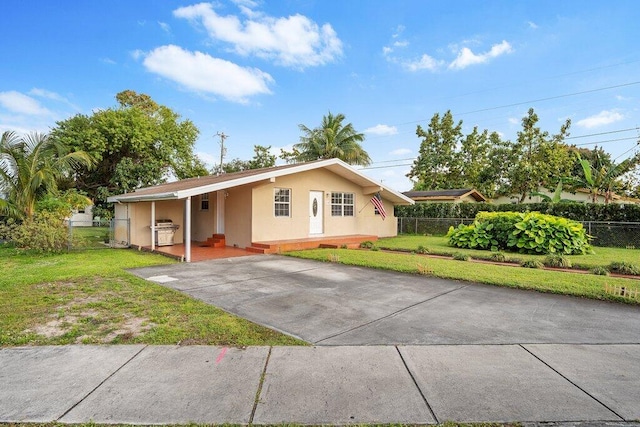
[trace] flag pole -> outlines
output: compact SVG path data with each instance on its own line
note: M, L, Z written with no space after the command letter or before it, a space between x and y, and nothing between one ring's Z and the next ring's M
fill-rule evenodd
M358 212L359 213L361 213L367 205L371 203L371 199L369 199L368 203L363 206Z

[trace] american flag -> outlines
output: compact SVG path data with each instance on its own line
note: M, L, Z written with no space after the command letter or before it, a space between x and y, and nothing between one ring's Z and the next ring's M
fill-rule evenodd
M386 213L381 199L379 193L377 193L370 200L373 205L384 221L386 217Z

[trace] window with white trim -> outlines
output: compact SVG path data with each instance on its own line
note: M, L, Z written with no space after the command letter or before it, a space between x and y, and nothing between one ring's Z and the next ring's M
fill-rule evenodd
M275 217L290 217L291 193L291 189L283 188L274 188L274 213Z
M331 216L354 216L354 193L331 192Z
M207 193L200 195L200 210L203 211L208 211L209 209L209 194Z

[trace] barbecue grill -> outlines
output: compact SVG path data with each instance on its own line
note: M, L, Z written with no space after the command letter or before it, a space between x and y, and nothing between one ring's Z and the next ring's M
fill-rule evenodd
M174 224L171 219L158 219L155 223L155 240L157 246L167 246L174 245L174 239L176 230L179 228L179 225Z

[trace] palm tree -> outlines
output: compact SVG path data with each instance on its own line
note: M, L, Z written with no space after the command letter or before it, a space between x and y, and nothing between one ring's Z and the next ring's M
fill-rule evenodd
M593 203L597 203L597 195L604 193L605 199L605 204L609 203L613 197L615 187L620 185L619 178L632 170L640 163L640 153L617 164L613 163L608 167L602 164L600 165L596 164L592 165L586 160L581 158L580 153L577 153L577 157L580 164L582 166L584 178L577 181L590 190L591 199Z
M343 125L345 118L343 114L332 115L330 111L323 119L320 127L311 129L300 123L299 129L305 134L300 137L300 142L293 146L293 153L290 157L293 161L300 162L334 158L338 158L350 164L366 166L371 164L371 159L367 153L360 144L365 138L364 134L356 132L351 123Z
M0 139L0 192L5 198L0 198L0 214L18 219L31 218L35 211L36 202L46 195L56 194L58 181L66 175L72 172L75 167L92 165L93 159L83 151L70 152L69 147L50 138L46 134L34 133L20 137L14 132L7 131L3 133Z

